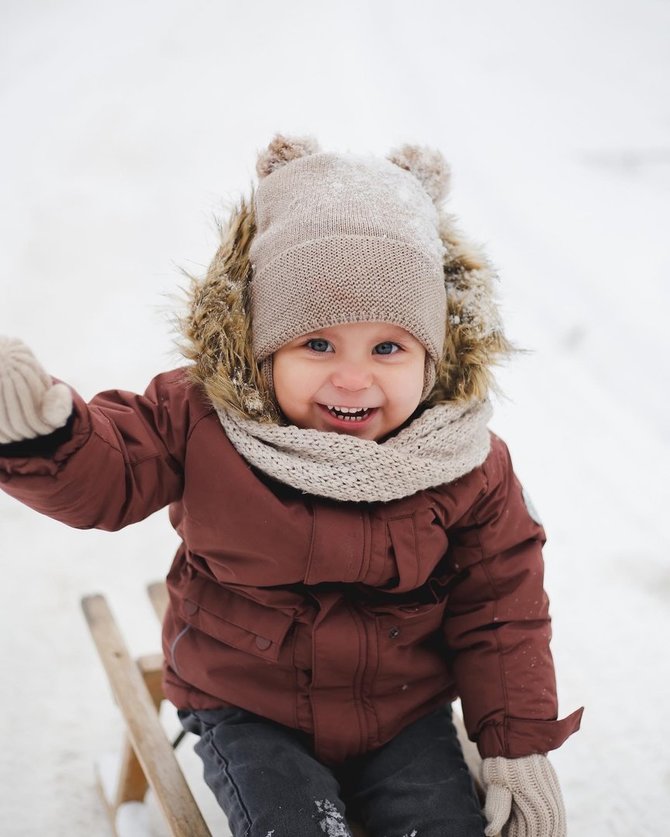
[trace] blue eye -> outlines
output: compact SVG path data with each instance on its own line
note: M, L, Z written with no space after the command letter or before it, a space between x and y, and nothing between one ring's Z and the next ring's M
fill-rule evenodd
M399 351L400 347L396 343L390 342L384 342L376 345L375 348L375 353L383 355L389 355Z
M306 344L310 349L316 352L323 353L327 352L330 347L329 341L319 338L309 340Z

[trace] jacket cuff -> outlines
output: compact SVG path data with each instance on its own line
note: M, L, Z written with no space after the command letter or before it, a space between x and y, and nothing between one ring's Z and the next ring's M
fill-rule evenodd
M507 758L518 758L539 753L545 753L561 746L568 737L579 729L583 712L583 707L561 720L543 720L508 718L502 723L492 723L484 726L477 739L477 746L482 758L501 756Z
M77 392L73 391L73 410L65 426L46 436L0 446L0 482L7 482L14 476L55 475L69 458L85 444L91 434L91 423L86 402Z
M72 413L63 427L58 428L49 434L37 436L37 437L4 444L0 444L0 458L20 458L51 457L60 446L72 438L72 430L74 422L74 415Z

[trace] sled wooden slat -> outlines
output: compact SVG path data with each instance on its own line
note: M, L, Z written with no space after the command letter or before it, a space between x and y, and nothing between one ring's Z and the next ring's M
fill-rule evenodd
M85 596L82 605L87 621L114 695L125 721L128 737L134 753L164 815L173 837L212 837L191 793L157 714L157 705L160 701L160 691L152 695L147 684L156 682L154 672L161 670L155 666L160 660L160 655L152 655L137 663L131 658L105 599L99 595ZM123 792L120 785L119 796Z
M114 818L113 812L118 810L121 805L129 801L143 802L148 788L148 782L141 765L133 748L129 735L125 734L124 739L117 783L113 799L109 800L109 807ZM162 681L162 654L151 654L140 657L136 662L143 679L148 690L157 713L163 700Z
M152 605L159 621L162 623L168 606L168 594L165 582L155 582L147 585L147 591Z

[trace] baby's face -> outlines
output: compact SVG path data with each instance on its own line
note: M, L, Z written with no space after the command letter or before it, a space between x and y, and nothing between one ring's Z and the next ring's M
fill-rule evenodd
M350 434L363 439L378 440L390 433L410 417L420 402L424 380L425 349L421 343L401 327L389 324L364 322L331 326L299 337L276 351L273 356L273 378L276 397L282 412L291 423L299 427Z

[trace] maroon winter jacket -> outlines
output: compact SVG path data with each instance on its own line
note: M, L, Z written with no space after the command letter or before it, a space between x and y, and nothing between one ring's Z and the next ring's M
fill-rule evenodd
M117 530L169 504L171 521L182 540L168 577L170 604L164 624L165 692L179 708L204 708L233 704L313 735L316 756L333 763L382 745L409 723L445 702L461 696L466 728L483 756L517 757L557 748L580 725L581 709L559 722L541 552L545 532L530 516L504 442L495 436L485 463L454 482L388 503L344 503L308 495L270 478L249 465L230 444L212 406L180 369L157 376L143 396L119 391L102 392L87 405L78 395L67 436L54 450L23 456L17 445L0 447L0 483L6 492L39 511L75 527Z

